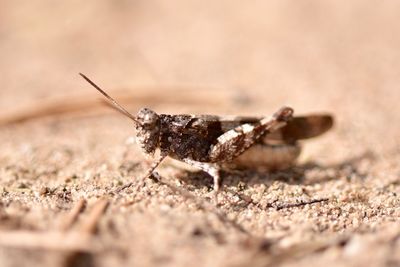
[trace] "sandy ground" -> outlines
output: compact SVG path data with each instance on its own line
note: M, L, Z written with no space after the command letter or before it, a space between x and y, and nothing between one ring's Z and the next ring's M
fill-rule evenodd
M150 162L131 141L134 132L131 123L120 115L93 107L97 111L46 117L0 127L0 266L275 266L400 266L400 169L399 165L400 109L400 30L398 23L400 4L394 1L268 1L82 1L26 3L0 0L0 117L27 112L31 113L45 103L53 103L52 112L61 106L100 98L78 75L78 71L85 73L111 92L121 91L132 96L126 104L133 113L141 106L148 106L161 113L191 113L267 115L284 104L294 107L296 114L331 112L337 120L334 129L320 138L306 142L297 167L272 173L254 170L225 173L218 208L211 205L212 181L208 176L171 160L164 162L159 169L165 183L149 178L142 187L138 181ZM135 186L118 194L109 194L121 185L133 180Z

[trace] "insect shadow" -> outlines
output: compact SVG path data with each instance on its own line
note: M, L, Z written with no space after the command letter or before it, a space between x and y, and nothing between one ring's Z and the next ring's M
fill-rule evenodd
M312 161L299 165L293 166L283 170L259 170L251 169L229 170L222 170L222 185L227 187L236 186L243 187L243 185L250 187L254 185L261 184L269 186L278 181L293 185L299 184L308 185L312 185L320 183L324 183L342 178L349 180L356 179L364 180L368 174L359 168L360 163L364 161L375 161L376 155L371 151L365 151L359 155L346 159L338 163L326 165L318 164L320 163ZM177 178L182 181L195 188L207 187L209 191L212 191L212 177L201 171L184 171Z

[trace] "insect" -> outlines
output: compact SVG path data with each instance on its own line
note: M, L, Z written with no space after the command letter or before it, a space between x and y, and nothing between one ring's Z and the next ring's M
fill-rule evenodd
M213 177L214 192L218 192L220 185L220 172L221 166L232 163L239 166L255 166L260 164L274 168L280 168L289 166L294 163L300 152L299 140L306 139L320 135L330 129L333 124L333 117L328 114L321 114L293 117L293 109L289 107L282 107L270 117L222 117L211 115L175 115L159 114L147 108L140 109L136 116L131 114L104 91L87 77L80 73L82 77L94 87L121 113L132 120L136 128L137 142L145 154L155 156L153 163L144 176L145 179L150 176L157 167L167 156L186 163L207 173ZM158 149L160 153L155 153Z

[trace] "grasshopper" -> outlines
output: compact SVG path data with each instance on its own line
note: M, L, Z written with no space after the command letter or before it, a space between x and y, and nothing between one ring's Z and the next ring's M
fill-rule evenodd
M284 168L293 164L300 153L301 149L298 141L320 135L330 129L333 124L333 117L328 114L318 114L294 117L292 108L286 106L279 109L271 117L227 117L211 115L194 115L182 114L178 115L158 114L149 108L141 108L135 117L86 76L80 73L83 78L102 94L112 104L115 109L133 121L136 130L137 142L145 154L152 156L156 155L154 161L142 179L148 178L165 158L169 157L184 162L209 174L213 179L214 191L218 192L220 185L220 171L222 166L228 163L246 167L261 165L268 166L272 168ZM155 153L158 149L160 153Z

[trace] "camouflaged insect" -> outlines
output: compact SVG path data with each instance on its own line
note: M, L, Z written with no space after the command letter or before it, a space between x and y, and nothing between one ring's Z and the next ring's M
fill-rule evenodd
M299 140L315 137L329 130L333 124L333 117L327 114L321 114L298 117L293 117L293 109L289 107L282 107L270 117L223 117L211 115L176 115L158 114L147 108L141 109L135 117L127 111L105 92L84 75L79 74L108 99L117 110L134 121L138 143L144 152L149 155L154 155L157 150L161 151L152 165L146 173L145 178L151 175L155 169L166 156L179 160L204 171L214 178L214 191L218 192L220 184L220 167L225 164L233 164L239 166L249 167L261 165L276 169L285 168L294 163L300 152Z

